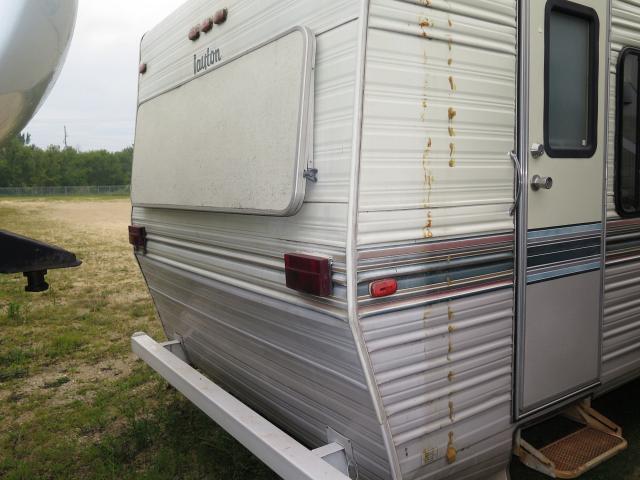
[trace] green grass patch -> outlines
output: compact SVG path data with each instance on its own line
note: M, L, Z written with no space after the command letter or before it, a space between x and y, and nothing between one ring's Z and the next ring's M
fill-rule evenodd
M32 295L24 292L25 279L20 275L0 275L0 474L1 479L205 479L276 479L275 475L141 362L134 359L130 351L130 335L143 329L159 340L165 337L128 242L126 228L130 221L130 206L128 202L110 197L71 198L22 198L9 201L0 197L0 227L62 246L76 253L84 264L79 268L50 271L46 278L52 288L47 292ZM113 224L114 208L122 218L119 224ZM70 223L68 218L87 218L86 222ZM94 220L105 217L104 224Z
M87 343L81 334L74 332L67 332L54 337L46 351L47 357L54 358L63 357L79 350Z

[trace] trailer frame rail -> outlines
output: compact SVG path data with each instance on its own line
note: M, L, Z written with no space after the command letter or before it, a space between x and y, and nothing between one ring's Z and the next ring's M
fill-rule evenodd
M313 450L307 448L209 379L187 363L187 357L180 341L173 341L158 343L145 333L139 332L130 337L133 352L206 414L281 477L286 480L349 480L350 451L351 445L341 445L339 436L334 436L328 444Z

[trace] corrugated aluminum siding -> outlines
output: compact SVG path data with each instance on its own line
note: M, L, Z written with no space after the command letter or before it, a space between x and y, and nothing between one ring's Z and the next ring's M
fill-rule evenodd
M481 478L507 464L510 458L512 441L511 406L513 347L513 289L502 289L494 292L366 317L360 320L370 355L404 477L414 479L467 478ZM449 447L456 453L453 459L446 457Z
M308 185L305 204L296 216L281 218L133 207L133 223L146 227L148 234L147 254L137 256L169 339L182 336L191 361L236 396L312 448L326 443L327 425L352 440L361 479L390 479L389 461L376 414L348 321L344 281L348 204L357 79L360 58L358 44L362 29L359 19L362 3L348 0L331 0L318 5L316 1L192 0L144 37L141 58L150 66L140 83L140 102L161 93L192 77L193 44L185 39L190 28L220 8L229 8L229 20L198 40L197 51L215 45L227 58L299 24L311 28L317 35L315 83L314 160L319 172L319 183ZM283 253L297 251L312 252L333 257L336 286L332 298L320 299L285 288Z
M640 290L640 249L637 244L640 239L640 222L632 220L621 220L615 211L614 201L615 155L616 79L617 65L620 51L627 46L640 47L640 3L634 0L612 0L612 7L609 130L608 176L607 195L608 224L607 229L607 261L605 273L604 321L603 330L603 365L602 374L603 390L609 389L640 375L640 306L637 301Z
M365 245L513 230L513 221L508 212L513 201L514 167L507 153L514 149L516 89L516 0L436 0L422 1L372 0L368 39L359 205L359 245Z
M513 220L508 214L513 201L514 167L508 155L515 145L516 68L516 0L372 0L367 44L358 226L359 319L404 479L484 478L509 463L512 441L511 407L513 348ZM387 299L372 299L367 292L368 281L388 275L399 279L401 291Z

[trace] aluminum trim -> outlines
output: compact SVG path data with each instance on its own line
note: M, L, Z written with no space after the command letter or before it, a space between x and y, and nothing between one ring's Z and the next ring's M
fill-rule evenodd
M585 386L578 390L568 394L563 395L562 397L529 410L527 412L521 413L518 419L518 423L522 423L522 422L545 414L550 407L560 407L572 402L582 396L597 389L601 385L600 380Z
M513 284L510 275L509 280L497 281L490 283L486 283L479 287L462 288L458 290L450 292L427 295L417 298L413 298L392 304L388 304L376 306L360 307L360 318L362 319L377 315L384 313L389 313L411 308L424 306L444 301L485 293L505 288L512 288Z
M367 44L370 18L369 14L370 6L370 0L363 0L360 15L360 33L358 37L358 52L357 63L359 69L355 87L355 93L351 167L350 176L346 255L347 277L347 316L363 371L380 427L388 456L390 468L393 480L401 480L402 476L399 459L394 444L391 430L374 374L372 361L367 350L360 324L359 317L357 269L358 265L358 231L360 168L363 124L364 118L364 96L367 56Z
M597 372L599 381L601 384L603 375L604 329L606 275L607 253L607 232L608 226L607 222L608 194L608 163L610 147L609 136L611 126L609 113L611 106L610 102L611 98L610 92L611 86L611 81L610 68L612 56L611 51L611 43L613 11L613 5L612 0L607 0L608 6L608 16L605 35L605 44L606 48L605 59L606 70L605 81L605 120L604 127L605 131L604 148L603 175L602 198L602 220L600 270L601 283L600 294L599 329L600 340L598 347L598 354L600 359Z
M522 373L524 369L524 323L526 304L527 269L528 217L528 188L523 183L521 196L516 215L516 264L514 284L516 285L515 292L515 323L514 336L515 342L514 363L513 416L515 422L520 416L520 406L523 402L524 379ZM530 53L530 0L523 0L518 3L519 48L518 53L518 134L519 138L517 154L521 161L521 173L520 177L524 183L528 177L529 149L529 90L530 86L529 75Z
M456 238L445 241L424 241L409 245L381 245L368 248L359 252L359 260L369 260L386 257L416 254L431 254L442 251L476 247L479 246L513 243L515 237L513 233L506 233L495 235L480 236L469 238Z

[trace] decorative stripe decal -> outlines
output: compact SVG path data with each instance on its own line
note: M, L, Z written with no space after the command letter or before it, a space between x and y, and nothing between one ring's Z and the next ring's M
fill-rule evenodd
M426 241L418 244L381 246L370 248L359 253L358 277L358 292L361 315L366 316L408 305L436 302L513 285L514 251L514 238L512 234L495 235L440 241ZM369 282L387 278L392 278L398 281L398 290L395 294L382 298L373 298L369 293Z
M601 265L602 236L602 223L590 224L530 231L528 235L527 264L527 283L533 283L600 269Z

